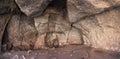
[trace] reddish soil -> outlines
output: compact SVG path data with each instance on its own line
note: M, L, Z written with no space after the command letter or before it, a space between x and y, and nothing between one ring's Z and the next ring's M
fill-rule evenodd
M26 51L19 51L15 52L17 51L6 52L1 55L0 59L120 59L120 53L116 52L108 51L104 51L88 47L77 45L69 45L71 46L60 47L62 48L58 48L54 49L56 48L46 49L40 50L30 51L32 50Z

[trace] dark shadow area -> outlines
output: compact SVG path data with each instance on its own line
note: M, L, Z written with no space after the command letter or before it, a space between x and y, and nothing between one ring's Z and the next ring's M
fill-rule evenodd
M50 7L54 7L60 10L66 9L67 5L65 4L67 4L67 0L53 0L48 6L48 7L52 6Z

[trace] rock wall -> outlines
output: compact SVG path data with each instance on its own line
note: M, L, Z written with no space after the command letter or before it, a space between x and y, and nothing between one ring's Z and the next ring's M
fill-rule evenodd
M12 50L20 50L39 49L43 49L47 47L52 48L56 48L61 46L74 44L81 45L85 45L97 48L115 51L120 51L120 42L119 37L120 39L120 34L119 30L120 28L119 24L120 22L119 17L120 11L119 5L120 7L120 1L118 0L1 0L0 3L0 47L1 47L3 51Z

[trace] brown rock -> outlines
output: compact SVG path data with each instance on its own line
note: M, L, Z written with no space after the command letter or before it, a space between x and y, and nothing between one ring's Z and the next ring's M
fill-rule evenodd
M6 39L8 42L7 42L8 46L13 45L13 47L15 47L17 49L18 47L20 47L22 40L20 35L20 15L13 15L10 21L10 20L6 29L7 29L7 33L6 33ZM8 49L9 47L7 47ZM11 48L11 47L10 48Z
M68 15L70 22L78 22L76 21L87 16L99 13L103 12L103 11L113 7L119 6L120 5L120 1L118 0L68 0L67 4L68 2L67 6L68 8Z
M37 35L37 30L35 28L34 24L34 20L31 20L33 19L24 15L13 15L11 20L8 25L7 29L8 35L7 33L8 37L7 38L10 44L7 45L10 45L11 43L12 47L11 48L15 50L21 50L19 49L23 50L28 49L32 49L33 48L36 41Z
M120 41L120 32L119 34L120 25L119 27L120 19L119 21L120 17L119 18L120 11L119 13L120 8L118 7L119 8L112 9L109 11L107 11L105 12L94 16L88 17L84 19L81 20L83 21L78 21L80 22L74 24L74 26L82 30L84 37L83 35L83 39L85 43L83 44L88 45L89 45L96 48L100 48L110 50L116 51L120 51L120 43L119 45Z
M42 35L38 34L38 36L34 46L34 49L38 49L45 48L45 38L46 34L40 34ZM39 33L39 32L38 31L38 33Z
M49 47L58 47L59 45L62 46L67 44L67 36L69 35L65 33L70 30L70 25L67 21L64 15L65 10L64 12L64 10L58 10L60 9L58 6L58 9L54 7L49 6L42 15L34 18L36 28L37 28L39 34L38 37L36 44L37 45L35 46L40 48L41 46L45 46L45 45ZM46 33L46 37L45 35Z
M69 33L68 36L68 43L71 44L83 44L82 33L81 34L80 30L73 28L72 28Z
M65 31L62 33L57 33L57 35L59 42L60 47L61 46L68 45L68 41L67 43L69 31Z
M46 34L45 39L45 44L46 46L51 48L56 47L60 46L59 45L59 41L57 36L56 33L54 33L50 32Z
M33 18L22 15L21 17L20 26L21 31L20 29L21 33L20 34L22 39L22 43L21 43L23 47L27 48L26 47L28 48L26 49L32 49L33 48L35 43L37 39L37 35L38 33L35 27Z

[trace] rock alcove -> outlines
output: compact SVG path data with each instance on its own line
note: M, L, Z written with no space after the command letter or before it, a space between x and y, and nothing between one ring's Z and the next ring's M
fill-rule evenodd
M120 51L120 46L119 41L120 43L119 37L120 39L120 33L119 29L120 29L119 23L120 23L119 17L120 11L119 13L120 7L119 9L120 3L120 1L118 0L93 0L0 0L0 44L1 42L0 46L2 49L2 51L19 50L26 50L43 49L47 47L48 48L61 47L67 45L85 45L96 48L114 51Z

